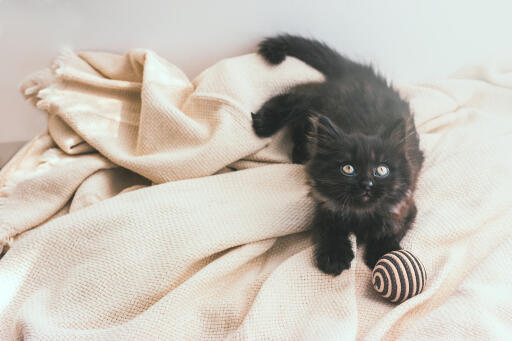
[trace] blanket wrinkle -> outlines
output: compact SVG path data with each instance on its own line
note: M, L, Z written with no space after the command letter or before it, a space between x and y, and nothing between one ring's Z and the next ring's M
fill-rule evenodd
M289 161L293 142L285 129L271 138L260 139L252 132L251 115L270 97L300 83L323 81L323 76L297 59L288 58L278 66L267 65L256 53L222 60L190 81L179 68L150 50L136 49L121 55L95 51L75 52L65 49L50 68L32 74L21 85L22 95L48 115L48 131L30 141L0 172L0 242L5 252L0 260L0 340L57 340L384 340L479 339L506 340L512 333L512 278L507 274L512 253L512 195L512 148L512 73L512 62L466 68L446 79L416 84L399 84L398 91L410 102L426 158L415 195L419 215L401 244L425 264L429 280L423 293L395 306L383 300L372 290L370 269L364 264L362 248L352 236L355 257L350 268L337 277L324 275L315 266L309 230L314 203L308 193L304 168Z

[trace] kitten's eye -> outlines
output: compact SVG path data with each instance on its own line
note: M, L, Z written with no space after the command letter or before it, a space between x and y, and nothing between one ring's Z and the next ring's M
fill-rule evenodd
M383 178L388 176L390 172L389 168L387 166L383 165L379 165L378 167L374 169L374 175L377 177Z
M351 176L355 175L355 169L352 165L348 164L346 164L341 167L341 170L344 175Z

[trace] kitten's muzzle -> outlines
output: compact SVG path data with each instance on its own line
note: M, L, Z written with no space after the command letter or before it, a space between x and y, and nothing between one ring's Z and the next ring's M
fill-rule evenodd
M363 180L360 184L362 191L360 199L362 203L368 203L371 199L372 195L371 191L374 185L374 181L368 178Z
M373 180L369 179L364 179L360 184L362 189L367 190L365 191L370 191L374 185L374 184Z

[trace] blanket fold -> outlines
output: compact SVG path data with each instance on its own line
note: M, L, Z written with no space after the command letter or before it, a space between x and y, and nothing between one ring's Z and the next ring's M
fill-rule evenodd
M333 278L315 268L309 228L314 204L309 196L303 166L290 163L291 142L286 130L269 139L259 139L252 131L250 113L272 96L298 83L322 81L324 76L292 57L277 67L268 65L255 53L221 61L191 80L178 68L150 50L136 49L122 55L99 52L62 52L52 67L29 76L20 87L26 98L48 114L48 131L27 144L0 172L0 242L8 250L0 261L0 340L40 340L286 340L503 339L512 334L512 279L507 275L511 257L512 185L508 178L512 172L512 80L509 65L468 68L445 80L398 87L411 103L426 159L416 194L419 217L401 244L423 261L430 279L423 293L397 306L381 300L371 287L370 271L364 264L357 240L352 239L356 256L350 269Z

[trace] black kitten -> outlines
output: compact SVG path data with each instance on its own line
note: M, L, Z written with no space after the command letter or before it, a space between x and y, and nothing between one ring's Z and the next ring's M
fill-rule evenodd
M288 56L294 56L325 74L325 82L301 84L267 101L253 117L253 126L257 135L264 137L271 136L285 125L290 128L294 144L292 158L294 163L306 163L312 195L317 203L312 229L316 248L315 255L317 266L326 273L336 275L348 268L354 256L349 239L350 233L354 233L360 243L366 244L365 262L371 269L382 255L390 251L400 249L399 242L410 227L417 213L413 198L416 182L423 160L423 154L419 148L419 140L409 106L387 82L370 67L350 61L321 42L290 35L281 35L266 39L259 45L259 54L272 64L279 64Z

